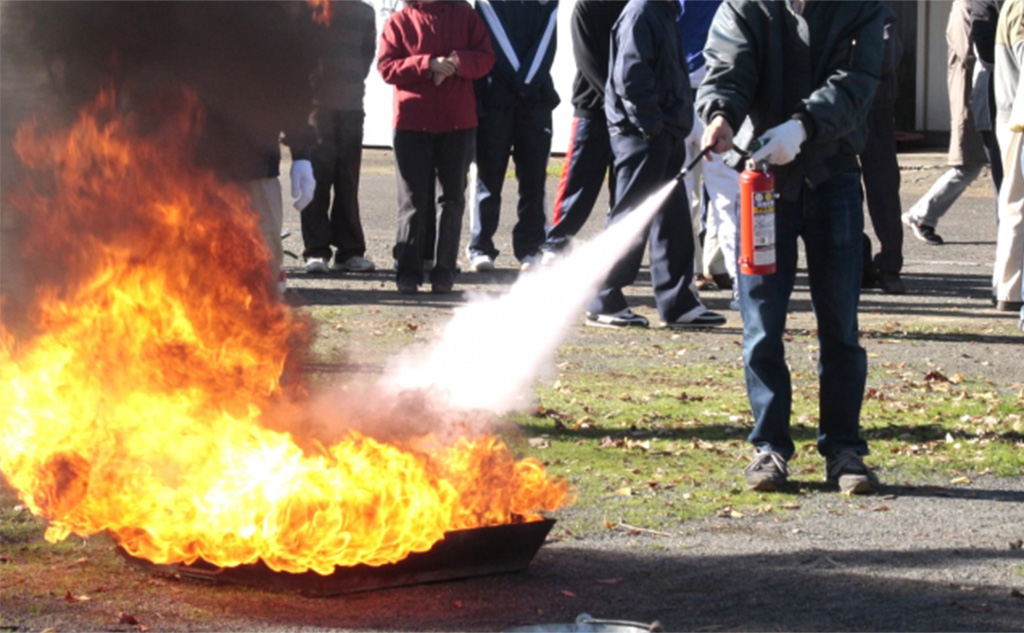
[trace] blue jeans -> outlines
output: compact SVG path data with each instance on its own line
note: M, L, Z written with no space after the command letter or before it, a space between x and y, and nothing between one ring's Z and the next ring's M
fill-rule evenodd
M758 450L773 450L788 459L795 453L790 428L792 388L783 341L787 312L797 270L797 237L804 238L812 303L818 324L819 354L818 373L820 385L818 451L826 457L846 450L867 455L867 444L859 435L859 418L867 371L866 353L858 342L858 305L861 286L863 213L859 172L853 171L835 176L813 189L804 186L798 199L776 201L776 273L769 275L739 275L740 308L744 324L743 351L747 392L756 424L748 438Z

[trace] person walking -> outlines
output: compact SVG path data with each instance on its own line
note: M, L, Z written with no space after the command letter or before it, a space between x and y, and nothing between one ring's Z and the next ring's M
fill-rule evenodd
M1024 167L1021 160L1024 143L1024 0L1007 0L1000 14L996 34L994 79L996 103L996 130L1005 165L1004 180L999 195L999 211L996 253L993 276L997 310L1020 312L1024 324L1024 295L1022 291L1022 269L1024 265Z
M870 238L864 232L865 256L862 287L867 288L877 287L887 294L905 294L906 290L900 275L903 263L903 231L901 222L900 173L897 155L895 120L895 103L898 92L897 72L902 55L902 47L896 27L896 15L888 6L884 6L886 17L881 77L868 117L868 134L864 148L860 153L863 183L870 219L879 244L879 252L872 259Z
M795 450L790 427L792 388L783 341L788 306L797 273L798 238L803 237L811 296L820 344L818 450L826 459L826 481L846 493L870 493L878 490L878 476L862 461L869 448L860 433L860 413L867 373L867 355L858 342L858 303L860 294L863 216L860 168L857 156L865 141L866 120L880 76L884 17L880 1L846 2L725 0L714 19L705 49L708 69L697 95L697 110L706 124L703 144L717 154L758 141L750 160L774 164L777 271L772 274L739 276L740 309L744 323L743 344L744 373L755 426L748 438L756 451L745 471L747 486L753 490L776 491L788 482L788 462ZM744 133L733 137L745 120Z
M684 141L693 123L692 94L682 56L682 48L676 22L681 8L677 0L630 0L613 27L610 43L609 77L605 94L605 110L613 154L616 197L605 224L614 225L680 172L686 158ZM647 236L615 263L596 296L587 305L586 324L609 327L649 326L648 319L631 311L622 290L636 280L642 261L646 241L650 243L650 272L661 327L677 328L724 325L726 318L706 308L696 295L694 285L694 243L685 186L680 183L653 217Z
M319 143L313 153L312 165L317 185L312 202L300 212L304 257L306 273L325 273L329 271L362 272L374 270L375 264L365 257L366 245L360 216L359 189L363 134L365 81L374 60L376 33L374 8L362 0L350 1L330 0L325 23L314 24L313 33L317 56L317 65L313 75L314 105L313 121L318 132Z
M571 34L574 59L577 69L573 84L572 103L574 107L569 143L555 195L550 223L542 249L542 263L549 263L565 250L588 219L612 164L612 155L604 109L604 91L608 75L609 39L613 25L625 6L627 0L578 0L571 15ZM614 178L608 178L609 197L614 200Z
M477 133L476 147L477 183L467 255L471 271L493 270L499 251L493 242L500 218L501 196L510 154L514 162L518 185L517 220L512 233L513 252L523 271L539 263L546 225L545 197L546 171L551 148L552 112L559 102L550 73L556 49L557 0L477 0L476 7L487 26L496 56L496 61L487 78L477 83L480 102L480 123Z
M398 229L395 249L397 290L404 294L416 294L423 279L425 223L435 210L435 183L439 194L436 211L438 215L436 262L429 274L433 293L453 292L466 191L468 168L473 156L478 121L473 81L486 76L495 61L486 27L471 6L464 2L421 0L407 2L403 8L390 16L383 26L378 55L378 69L384 81L394 86L394 151L398 189Z
M948 49L947 81L951 123L951 132L947 164L951 166L933 185L902 217L903 222L912 230L916 238L928 244L938 246L945 241L936 231L938 223L965 190L980 174L985 164L985 156L981 137L976 130L971 109L972 78L975 59L970 40L970 11L969 0L954 0L951 6L946 33Z

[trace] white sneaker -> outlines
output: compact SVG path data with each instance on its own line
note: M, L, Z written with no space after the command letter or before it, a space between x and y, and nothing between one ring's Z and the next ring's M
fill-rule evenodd
M375 270L375 264L371 261L361 256L353 256L340 263L336 261L331 267L331 271L348 272L367 272Z
M495 267L494 260L489 256L485 254L477 254L470 257L469 271L476 272L492 271Z
M532 254L524 257L520 263L520 271L527 272L540 266L542 258L539 254Z
M540 261L540 266L545 267L550 266L556 262L562 254L554 251L543 251Z
M306 260L305 265L305 273L327 273L329 270L326 260L323 258L314 257Z

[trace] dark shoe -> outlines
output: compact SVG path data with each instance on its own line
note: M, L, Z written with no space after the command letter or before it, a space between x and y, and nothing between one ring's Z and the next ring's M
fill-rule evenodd
M878 287L886 294L902 295L906 293L906 289L899 274L894 272L881 272L878 276L877 283Z
M997 301L996 306L996 310L1004 312L1019 312L1024 304L1024 302L1018 301Z
M748 489L767 492L776 492L786 485L788 475L787 461L778 453L771 451L757 451L752 461L744 470Z
M902 217L904 223L911 228L916 238L931 245L940 245L944 244L943 238L935 232L935 228L930 226L924 225L904 214Z
M453 292L454 286L454 275L449 272L440 272L435 270L431 274L431 292L435 294L447 294Z
M728 273L720 273L711 275L716 286L720 289L725 290L729 290L733 289L733 281Z
M724 325L727 320L725 316L707 309L700 306L701 309L695 309L671 322L661 322L659 326L663 328L680 329L703 327L716 327Z
M862 272L862 280L861 289L872 289L878 287L879 283L880 271L872 265L869 265L864 268Z
M699 273L694 276L695 283L695 287L699 290L704 290L709 289L710 283L709 279L704 275Z
M876 493L880 485L877 476L863 461L862 457L854 452L846 451L827 458L827 483L831 485L838 485L840 492L847 494L871 494Z
M642 316L634 314L631 309L627 308L616 313L604 314L600 314L588 312L586 315L587 320L585 324L593 326L615 328L638 327L648 327L649 323L648 319Z
M415 294L418 292L419 286L416 276L412 275L403 275L398 277L396 282L398 291L401 294Z

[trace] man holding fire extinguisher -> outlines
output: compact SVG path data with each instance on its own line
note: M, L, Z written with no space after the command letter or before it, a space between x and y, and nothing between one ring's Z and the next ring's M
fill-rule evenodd
M882 60L884 12L877 0L826 2L819 0L726 0L715 16L705 50L708 72L697 94L697 110L707 125L702 144L718 154L746 147L757 172L770 169L774 175L774 242L776 272L755 267L739 275L740 308L744 323L743 351L748 395L755 422L749 439L755 448L754 459L744 471L750 489L778 491L787 481L787 463L795 451L790 429L792 390L783 341L788 306L796 274L799 236L805 245L811 297L817 321L820 346L818 451L827 459L827 481L848 495L876 492L878 478L862 460L869 450L861 435L859 418L867 374L866 352L858 343L858 303L861 283L863 214L858 153L865 144L866 120L878 82Z

